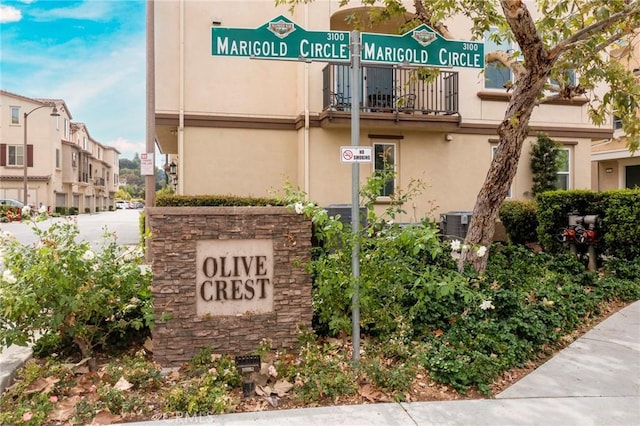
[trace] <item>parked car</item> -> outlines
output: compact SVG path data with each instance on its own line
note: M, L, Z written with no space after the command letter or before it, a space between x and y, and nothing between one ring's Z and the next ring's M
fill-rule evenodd
M144 204L141 202L131 202L129 208L134 209L140 209L144 208Z
M21 208L25 205L23 203L17 200L11 199L0 199L0 207L17 207Z
M126 209L130 206L128 206L129 203L125 201L116 201L115 203L115 207L118 209Z

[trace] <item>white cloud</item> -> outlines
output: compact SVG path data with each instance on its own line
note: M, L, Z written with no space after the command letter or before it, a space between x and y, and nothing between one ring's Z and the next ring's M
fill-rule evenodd
M73 19L99 21L107 19L111 9L108 1L86 1L76 6L56 8L47 10L34 10L32 13L33 18L40 21L52 21L58 19Z
M10 6L0 5L0 23L4 23L17 22L22 19L22 15L20 10Z
M121 153L120 158L133 158L134 153L138 153L145 152L146 145L144 141L135 142L120 137L113 141L107 141L103 144L112 147L116 149Z

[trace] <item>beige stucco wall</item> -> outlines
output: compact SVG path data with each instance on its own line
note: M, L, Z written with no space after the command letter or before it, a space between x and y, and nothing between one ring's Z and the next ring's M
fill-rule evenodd
M194 127L185 129L185 138L190 142L184 156L184 192L190 194L236 194L260 196L268 196L271 192L280 190L286 181L297 182L297 143L295 131L236 129L211 129Z

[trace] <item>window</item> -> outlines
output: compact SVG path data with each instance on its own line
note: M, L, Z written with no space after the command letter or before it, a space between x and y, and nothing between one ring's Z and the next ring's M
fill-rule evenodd
M558 148L558 165L559 163L558 175L556 185L557 189L566 190L570 189L570 150L567 148Z
M379 196L384 197L388 197L393 195L395 190L396 152L396 145L392 143L374 143L374 174L384 177L384 183L381 189Z
M24 166L24 147L21 145L7 145L7 165L14 166Z
M76 152L72 152L71 161L72 159L72 167L75 168L77 167L77 154Z
M18 107L11 107L11 124L20 124L20 108Z
M512 79L512 74L510 69L499 62L486 63L485 70L485 88L496 89L504 89L506 83ZM491 39L490 35L498 31L496 28L492 28L491 30L485 33L485 54L495 51L507 51L512 49L511 42L503 40L499 43Z
M622 120L619 116L614 114L613 119L613 129L616 130L621 130L622 128Z
M56 149L55 153L56 161L56 168L59 169L60 169L61 165L60 164L60 149Z
M69 123L68 119L65 118L64 121L64 138L67 140L69 140Z
M83 136L83 148L84 150L88 150L88 144L87 137L85 136Z
M496 147L495 145L490 148L492 149L491 160L494 158L497 150L497 145ZM507 196L507 198L512 198L513 186L512 184L509 188Z

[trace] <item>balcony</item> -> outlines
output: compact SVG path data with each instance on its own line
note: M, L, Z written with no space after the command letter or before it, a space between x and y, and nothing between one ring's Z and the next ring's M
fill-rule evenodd
M458 73L454 71L376 66L363 66L360 72L359 107L361 112L370 119L388 118L397 121L420 121L459 122L458 106L459 96ZM323 115L330 119L349 116L352 107L351 96L351 69L349 65L329 64L323 70Z

